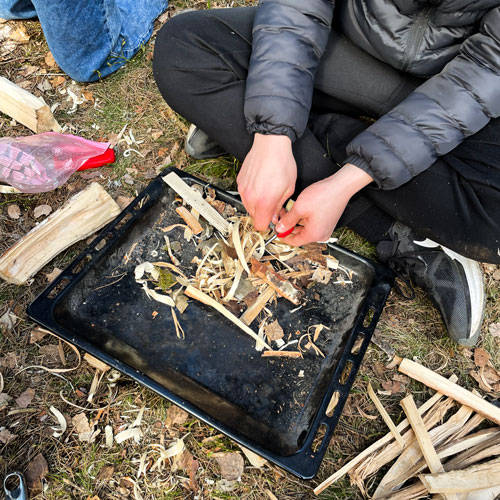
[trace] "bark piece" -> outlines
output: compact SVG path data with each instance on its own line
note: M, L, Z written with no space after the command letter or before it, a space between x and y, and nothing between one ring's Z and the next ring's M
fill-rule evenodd
M58 254L76 242L89 236L109 222L120 212L120 208L103 188L98 183L92 183L88 188L74 196L62 207L39 224L3 254L0 258L0 277L13 284L22 285Z
M270 263L262 263L252 258L251 261L252 266L251 270L252 274L260 278L275 290L277 293L296 305L300 305L300 301L302 295L301 291L275 271Z
M48 105L40 98L36 97L4 77L0 77L0 111L4 113L27 127L35 133L40 133L50 131L60 132L61 128L53 116Z

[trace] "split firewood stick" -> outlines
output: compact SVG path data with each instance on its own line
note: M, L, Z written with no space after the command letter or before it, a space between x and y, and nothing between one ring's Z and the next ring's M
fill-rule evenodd
M398 442L393 441L378 452L365 460L352 470L349 473L351 480L362 487L364 479L376 473L384 466L399 456L401 452ZM423 416L426 429L432 429L436 424L442 420L447 412L455 403L453 399L448 398L443 401L436 404L434 408ZM415 441L414 431L410 429L402 435L407 447L410 447Z
M203 232L203 228L199 222L187 208L182 206L176 208L177 213L186 223L194 234L198 234Z
M369 395L383 419L393 435L395 439L399 444L402 450L406 446L401 435L397 429L391 418L387 412L379 399L370 383L369 382L367 387Z
M171 172L162 178L164 182L168 185L178 194L182 197L184 201L194 208L205 219L213 226L224 235L228 235L231 225L231 224L222 217L202 196L199 192L193 189L174 172Z
M259 314L266 305L269 302L275 297L276 293L274 289L268 285L267 286L264 291L258 296L256 300L251 306L246 309L240 317L240 320L247 325L250 325L253 321Z
M454 457L445 464L445 471L458 470L475 464L486 458L500 455L500 435L498 434L494 436L491 436L488 441L484 441Z
M416 438L429 469L433 474L444 472L443 466L438 456L422 419L419 414L412 395L410 394L400 402L404 410L408 420L415 434ZM443 495L446 500L458 500L456 495L452 493L444 493Z
M359 454L343 466L314 489L314 492L317 496L329 486L337 481L350 471L356 467L373 454L389 443L394 439L393 435L390 432L384 436ZM443 395L437 392L419 407L418 412L422 415L430 409L443 398ZM401 433L409 427L409 421L406 419L396 426L397 430ZM452 375L451 380L458 380L456 376Z
M265 351L262 353L262 357L282 357L297 358L301 358L302 354L298 351L276 351L270 350L272 351Z
M89 236L105 225L120 213L120 208L107 192L98 183L92 183L89 187L75 195L60 208L35 227L15 244L6 251L0 258L0 277L13 284L22 285L58 254L76 242Z
M187 296L203 303L213 308L218 311L242 330L267 349L272 350L270 346L252 330L246 325L223 306L214 299L191 285L188 285L184 293Z
M36 133L41 133L51 131L60 132L61 128L55 119L49 107L41 97L36 97L24 89L20 87L4 77L0 77L0 111L13 118L18 122L24 125Z
M410 478L422 470L426 464L425 458L422 453L418 442L414 442L404 450L382 479L379 484L373 496L374 500L380 498L386 495L404 483ZM439 445L444 442L449 437L457 433L471 417L473 410L467 407L463 406L444 423L430 430L428 434L434 447Z
M447 396L452 398L464 405L469 407L486 418L500 425L500 408L497 407L481 398L481 397L454 383L420 364L404 358L399 367L399 371Z
M457 471L435 473L429 474L420 474L419 478L428 491L432 493L438 493L442 495L447 495L484 489L491 488L500 484L500 457L488 462Z

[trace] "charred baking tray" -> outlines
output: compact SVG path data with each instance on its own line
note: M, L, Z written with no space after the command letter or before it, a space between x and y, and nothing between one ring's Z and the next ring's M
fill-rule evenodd
M177 338L169 307L149 299L134 278L134 267L145 261L169 261L162 228L180 221L173 203L175 193L158 176L117 218L106 226L92 242L28 308L28 314L33 320L166 398L243 445L301 478L312 478L317 472L393 282L393 274L387 268L338 246L329 244L328 250L350 274L352 283L319 285L307 290L304 305L299 308L282 298L269 307L285 332L305 331L309 325L321 324L326 325L317 342L325 358L308 351L302 359L264 358L255 349L255 341L218 313L204 304L191 300L185 312L177 315L185 333L185 339ZM183 243L177 254L183 266L187 266L196 252L195 243L184 240L182 227L169 232L170 238ZM242 210L240 199L214 187L218 198ZM206 188L206 183L175 169L168 169L164 174L174 170L189 184L198 184ZM326 414L331 399L337 402Z

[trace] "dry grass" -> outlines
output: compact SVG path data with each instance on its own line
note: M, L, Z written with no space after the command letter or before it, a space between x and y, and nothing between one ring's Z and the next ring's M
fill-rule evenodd
M30 345L30 333L34 326L26 317L25 308L47 284L46 274L69 263L84 246L84 242L65 251L37 275L29 286L19 287L0 282L0 316L10 309L21 319L15 328L0 334L0 370L5 380L5 392L15 398L29 387L35 388L35 396L26 413L8 414L15 406L0 411L0 427L5 426L18 437L8 444L0 444L0 470L2 474L16 470L24 470L35 455L42 453L50 464L44 491L33 498L56 499L82 498L120 499L134 496L132 489L119 490L120 480L129 476L138 482L144 499L205 498L264 500L268 489L281 500L315 498L311 489L387 430L380 419L367 421L357 409L376 416L376 411L366 395L366 381L371 380L376 389L391 381L395 372L373 370L387 361L386 354L374 347L370 348L317 478L309 482L300 480L274 466L267 466L259 470L246 465L245 472L233 491L222 492L218 465L211 455L217 451L238 451L237 445L193 417L181 425L166 427L165 421L170 403L123 376L114 388L104 379L92 406L82 396L90 387L94 370L84 362L78 370L59 377L37 369L19 370L32 365L60 366L60 359L49 356L56 341L51 336ZM61 103L55 112L56 118L71 132L92 139L110 138L126 126L142 144L129 146L140 151L124 158L125 143L119 145L116 165L101 169L101 177L95 178L114 196L135 196L163 166L172 164L219 182L226 188L234 182L237 165L231 158L201 162L190 159L183 153L183 141L188 125L171 111L161 98L155 86L151 71L151 43L122 70L101 82L78 86L91 94L93 100L81 104L75 113L70 113L70 104L59 91L72 84L68 78L61 87L44 89L43 94L48 104ZM378 336L394 347L399 355L418 360L445 375L455 372L466 387L477 387L467 372L473 368L470 350L459 348L447 339L438 314L421 292L414 301L406 301L392 294L378 326ZM102 433L93 444L81 442L71 427L61 438L54 438L50 427L54 422L47 410L53 404L70 419L81 411L61 400L61 393L74 404L88 408L85 415L94 419L98 413L91 409L109 405L109 410L100 416L99 429L108 424L116 427L134 417L141 407L146 406L142 426L144 437L139 444L130 441L106 449ZM76 173L68 183L55 191L39 195L0 195L0 252L6 249L36 224L32 211L38 204L49 204L55 209L90 182ZM22 23L31 39L0 63L1 74L40 95L39 86L60 70L46 67L44 60L47 48L38 24L30 21ZM177 437L185 437L186 447L200 464L195 477L200 489L197 494L189 488L188 474L184 470L151 472L137 480L138 461L149 445L164 441L166 445ZM500 321L500 285L496 266L486 266L488 299L481 345L489 351L498 368L500 344L488 331L488 325ZM322 499L361 499L359 492L345 479L321 494ZM373 247L349 231L339 230L340 242L366 256L373 256ZM249 5L246 1L194 2L186 0L176 2L177 10L188 7L202 8L232 5ZM28 131L0 114L0 136L26 135ZM398 404L403 392L381 397L395 421L400 420L402 412ZM420 401L429 395L421 385L409 382L407 386ZM21 209L21 219L12 221L7 214L7 205L17 203ZM103 466L114 466L113 481L97 479ZM28 65L40 68L28 77L21 76ZM70 350L65 351L71 365Z

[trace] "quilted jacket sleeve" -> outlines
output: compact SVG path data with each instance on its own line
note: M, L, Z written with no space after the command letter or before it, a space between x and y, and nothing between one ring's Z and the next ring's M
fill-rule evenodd
M314 75L321 56L326 46L331 27L334 5L333 0L260 0L253 26L253 47L246 87L244 110L248 132L253 133L288 135L292 141L301 136L306 126L311 105Z
M500 116L500 8L494 8L483 17L479 32L468 38L463 44L460 52L441 72L428 80L397 106L354 139L347 148L348 156L346 163L352 163L361 168L374 178L379 187L387 190L397 188L432 165L438 157L453 150L465 139L481 129L492 119Z

